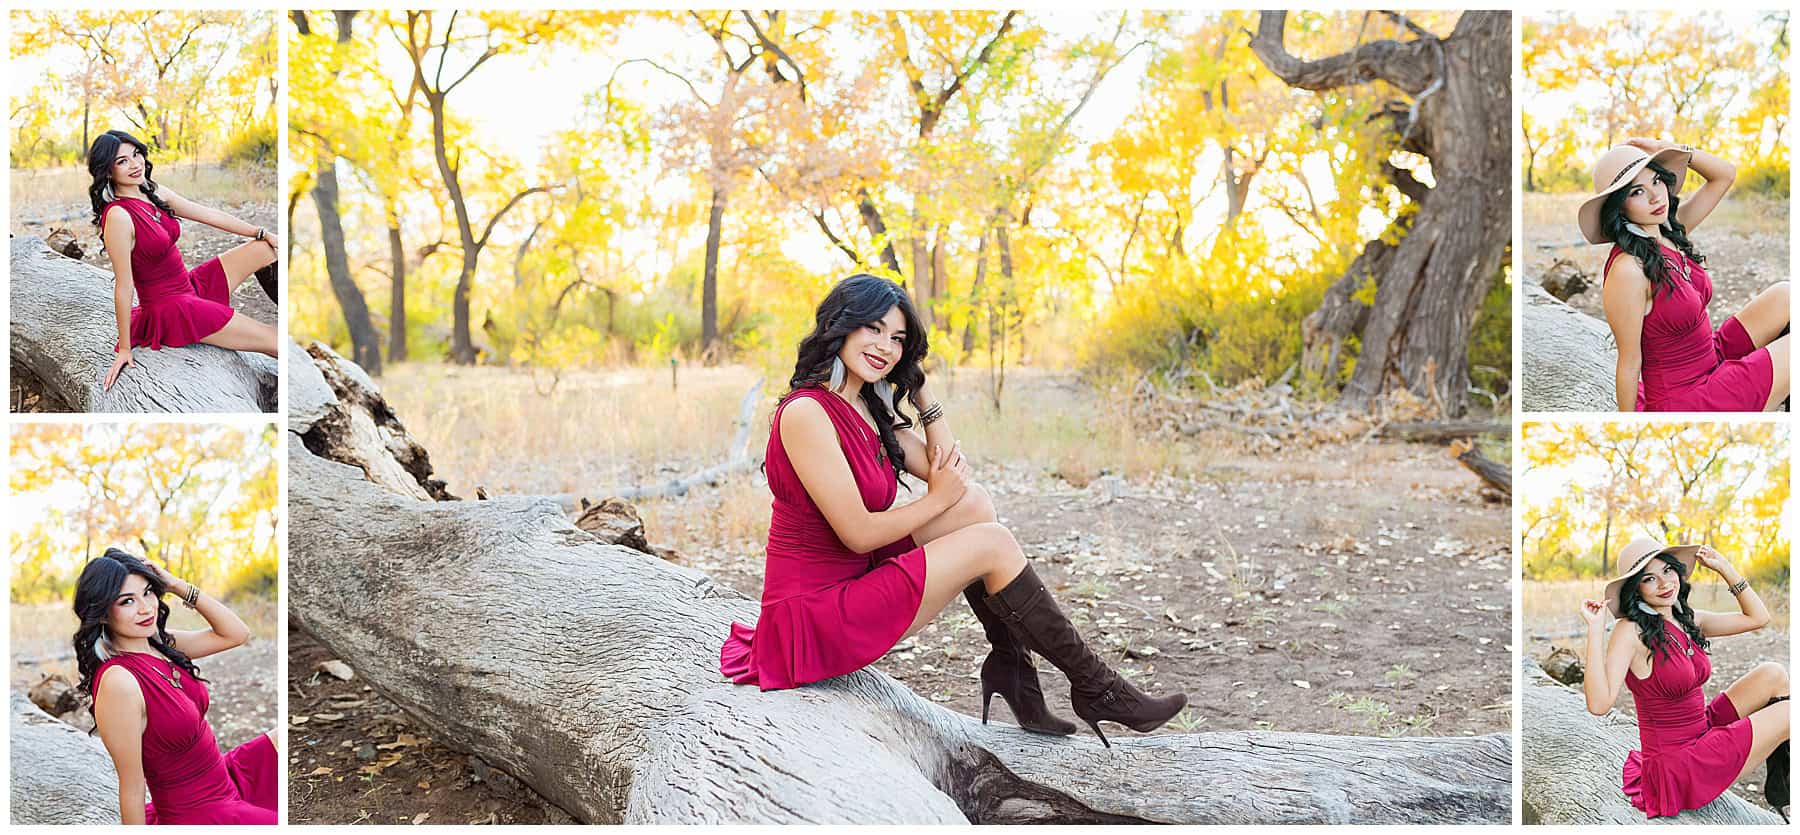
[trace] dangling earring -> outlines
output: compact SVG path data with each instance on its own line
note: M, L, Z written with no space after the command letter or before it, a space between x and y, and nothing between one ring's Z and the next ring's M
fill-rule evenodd
M831 372L829 382L829 388L835 392L840 390L844 386L847 370L841 358L833 356Z
M1654 236L1642 226L1636 223L1626 222L1623 227L1630 233L1643 238L1652 238Z
M1639 600L1636 605L1642 612L1653 615L1657 614L1655 609L1648 605L1646 601Z
M892 385L884 380L873 384L873 389L877 397L890 411L896 408L892 398Z
M109 178L103 186L102 192L105 202L113 202L116 198L113 188L113 183Z
M110 644L107 638L107 634L103 626L99 634L94 641L93 648L95 654L99 660L104 661L111 657L110 649Z

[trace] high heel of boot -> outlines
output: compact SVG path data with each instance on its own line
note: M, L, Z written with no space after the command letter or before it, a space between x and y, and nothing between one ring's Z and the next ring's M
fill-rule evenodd
M1110 749L1110 742L1101 730L1098 720L1087 720L1087 724L1094 733L1100 740L1106 748Z
M989 710L991 704L991 700L996 691L984 687L983 693L982 725L988 724Z

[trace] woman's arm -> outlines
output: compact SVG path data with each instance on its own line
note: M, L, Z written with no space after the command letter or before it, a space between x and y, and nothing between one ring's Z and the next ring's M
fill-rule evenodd
M242 645L249 639L249 630L242 620L221 601L201 593L194 606L211 628L204 630L171 631L171 635L177 648L191 659L198 659ZM193 586L185 581L173 577L164 566L153 562L153 566L166 586L178 597L184 600Z
M1642 364L1641 342L1643 323L1648 312L1650 284L1636 260L1627 254L1614 259L1611 270L1603 279L1603 308L1617 347L1617 360L1615 374L1615 394L1619 410L1623 412L1636 411L1636 400Z
M142 738L146 725L144 701L141 689L130 671L114 666L102 672L92 708L97 732L113 760L119 780L118 795L122 823L141 825L145 823L145 800L146 790L142 762Z
M169 205L171 213L179 217L206 224L227 232L249 238L255 238L259 232L263 232L263 240L279 253L279 248L274 232L249 223L220 210L205 206L180 196L167 187L158 186L157 194Z
M1588 627L1584 653L1585 673L1583 687L1587 708L1593 715L1605 715L1615 703L1634 654L1643 649L1634 624L1623 620L1617 622L1609 638L1606 634L1606 621L1610 615L1602 601L1583 601L1583 615Z
M1735 179L1735 166L1712 154L1695 149L1688 162L1688 168L1702 177L1705 181L1701 188L1689 197L1682 200L1675 219L1690 231L1711 214L1729 190ZM1652 155L1668 149L1680 147L1676 143L1661 139L1631 138L1625 142Z
M966 488L966 470L949 466L941 453L927 463L928 495L903 507L872 512L865 507L854 476L838 443L836 431L822 405L809 398L794 398L783 407L778 419L780 438L797 476L841 542L856 553L867 553L906 536L953 506Z
M1696 622L1703 635L1711 637L1732 635L1758 630L1770 622L1770 613L1765 604L1730 562L1721 554L1708 546L1703 546L1698 553L1700 563L1717 572L1730 587L1744 586L1734 594L1741 610L1736 613L1696 611Z
M130 313L134 290L134 278L131 265L131 253L135 243L135 229L128 210L122 208L115 212L108 208L103 218L102 239L115 275L114 303L118 340L115 359L104 380L103 387L109 391L124 367L134 364L131 352L130 327Z

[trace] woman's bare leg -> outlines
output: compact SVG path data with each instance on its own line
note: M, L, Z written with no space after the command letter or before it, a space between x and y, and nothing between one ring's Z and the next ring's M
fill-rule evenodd
M1789 695L1790 683L1786 669L1778 663L1764 661L1728 687L1725 692L1737 713L1750 719L1753 732L1753 741L1749 756L1738 778L1741 779L1762 766L1776 746L1790 737L1789 701L1768 704L1772 698Z
M226 325L218 331L200 339L205 343L232 350L261 352L272 357L278 356L278 334L274 326L258 321L241 313L235 313Z
M925 545L957 530L977 524L997 522L997 516L989 494L977 484L969 484L960 500L949 509L919 528L912 536L916 544Z
M268 737L278 756L283 753L280 735L276 729L270 729L263 734Z
M1772 362L1773 377L1770 395L1765 405L1765 411L1777 409L1783 401L1788 398L1790 391L1790 377L1789 351L1791 344L1789 335L1784 335L1775 339L1766 346Z
M1002 589L1024 569L1027 561L1011 532L997 523L979 523L951 532L925 545L926 573L925 587L918 611L905 634L909 637L924 627L971 583L979 579L990 594Z
M235 291L236 287L255 273L255 271L276 261L275 249L267 243L254 240L232 248L219 256L230 291Z

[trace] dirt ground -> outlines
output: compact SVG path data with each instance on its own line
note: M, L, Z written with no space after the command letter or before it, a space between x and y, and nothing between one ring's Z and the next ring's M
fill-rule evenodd
M1714 297L1707 311L1715 327L1743 307L1768 285L1791 278L1787 222L1789 202L1770 200L1753 195L1731 195L1690 237L1705 259L1704 266L1714 285ZM1566 300L1571 306L1604 321L1601 294L1601 270L1610 247L1587 245L1581 238L1574 219L1581 195L1552 195L1533 193L1524 195L1523 219L1527 275L1539 276L1558 259L1569 261L1587 276L1590 288Z
M1542 584L1527 582L1524 588L1523 634L1528 655L1542 665L1556 647L1564 648L1581 655L1585 646L1585 627L1575 613L1575 601L1586 595L1573 593L1564 587L1572 584ZM1775 620L1770 627L1749 634L1714 639L1708 651L1713 663L1713 674L1704 689L1709 699L1760 663L1767 661L1788 662L1790 649L1788 600L1785 591L1766 595ZM1690 600L1696 608L1714 611L1733 611L1729 596L1721 593L1717 582L1697 588ZM1762 772L1758 771L1736 785L1735 792L1742 798L1772 811L1762 796ZM1635 705L1631 696L1622 693L1615 709L1635 719ZM1541 589L1544 598L1557 601L1558 605L1546 607L1543 600L1533 600Z
M110 273L111 265L94 226L86 196L85 170L78 177L67 171L40 173L14 171L10 232L14 236L31 235L46 239L58 232L72 236L82 255L81 260ZM280 216L273 172L247 172L212 164L203 164L197 173L183 163L171 171L160 167L157 179L189 198L221 210L247 222L273 230L279 228ZM182 220L178 247L190 269L244 242L244 238L192 221ZM268 298L254 278L241 283L232 295L233 307L254 318L271 323L279 321L276 303ZM49 411L47 402L10 381L10 400L16 413Z
M1272 453L1191 450L1207 463L1177 475L1060 477L1051 454L977 463L975 477L993 497L1000 514L1089 640L1139 685L1155 692L1186 691L1191 706L1157 733L1253 729L1393 736L1504 733L1511 727L1510 507L1483 499L1479 482L1437 446L1370 442ZM360 682L325 681L311 672L327 650L296 632L290 647L290 719L324 713L343 717L290 725L290 819L295 823L408 821L429 811L431 823L534 822L562 815L516 781L475 778L485 768L435 740ZM640 505L652 544L678 550L681 561L753 597L760 594L769 494L755 477ZM924 696L965 714L980 715L978 668L987 649L978 624L959 598L937 621L875 664ZM433 461L452 485L512 483L519 465L488 449L478 467L464 468L451 453ZM1071 719L1066 679L1040 664L1052 709ZM646 474L685 471L701 461L639 462ZM375 760L356 760L353 751L373 743ZM1006 707L996 698L992 716L1010 722ZM441 450L465 449L440 436Z
M228 750L278 726L277 651L273 635L273 604L263 604L269 611L266 618L250 610L254 604L232 603L252 629L253 639L245 645L195 662L208 686L210 701L207 718L222 749ZM74 683L78 676L69 642L76 621L65 605L31 606L14 604L11 613L11 686L17 690L27 689L49 674L59 674ZM171 614L171 629L191 629L205 626L194 614L178 608Z

